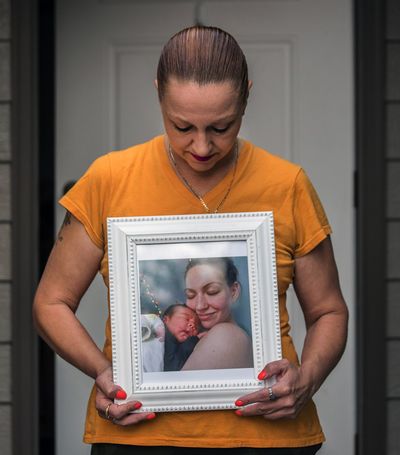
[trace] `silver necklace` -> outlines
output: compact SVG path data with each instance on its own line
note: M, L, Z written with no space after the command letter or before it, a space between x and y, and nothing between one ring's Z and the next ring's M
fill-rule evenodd
M179 169L174 157L171 146L172 145L168 144L168 155L171 162L176 173L181 180L185 185L190 192L198 199L207 213L217 213L224 203L229 195L232 188L236 173L238 158L238 141L236 141L234 151L235 157L233 174L227 190L224 196L217 206L215 210L211 210L202 197L197 193L184 176Z

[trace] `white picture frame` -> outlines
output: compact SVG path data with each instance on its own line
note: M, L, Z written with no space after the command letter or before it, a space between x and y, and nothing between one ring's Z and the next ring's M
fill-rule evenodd
M274 383L273 377L266 383L257 379L257 375L267 363L282 358L275 252L273 212L252 212L196 215L108 218L109 293L112 340L113 380L127 392L127 400L116 400L117 404L136 399L143 404L139 412L160 412L234 409L238 397ZM182 261L208 257L230 257L241 265L245 264L246 298L248 309L241 309L249 315L253 360L251 368L231 368L206 370L145 372L143 367L141 317L146 298L144 290L159 311L162 297L156 297L157 291L164 296L169 294L162 289L149 291L148 277L140 270L164 270L166 265L178 267Z

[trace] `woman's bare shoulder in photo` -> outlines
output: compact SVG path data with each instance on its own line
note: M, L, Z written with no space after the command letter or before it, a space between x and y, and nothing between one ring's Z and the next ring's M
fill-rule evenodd
M205 369L245 368L253 366L251 340L244 330L235 324L226 322L218 324L208 331L207 336L201 339L186 363L183 368L184 370Z

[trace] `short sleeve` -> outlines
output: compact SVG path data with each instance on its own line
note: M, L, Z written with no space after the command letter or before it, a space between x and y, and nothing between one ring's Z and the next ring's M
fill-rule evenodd
M295 224L296 238L296 242L294 256L299 257L308 253L313 249L332 232L331 228L320 200L312 184L302 168L297 174L294 187L293 202L293 215Z
M111 190L111 175L108 155L104 155L93 162L85 173L58 202L83 224L90 238L96 246L103 249L105 241L103 226L106 215L109 197Z

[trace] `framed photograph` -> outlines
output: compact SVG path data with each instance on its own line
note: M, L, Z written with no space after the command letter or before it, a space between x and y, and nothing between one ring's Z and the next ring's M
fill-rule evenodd
M127 399L116 402L139 400L143 405L139 412L159 412L233 409L235 400L240 396L266 386L256 378L267 362L281 359L281 346L273 219L272 212L241 213L117 218L108 218L108 238L111 328L114 381L127 392ZM272 378L267 385L274 384Z

